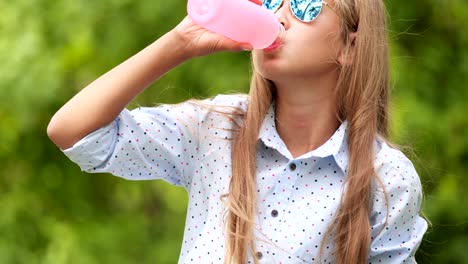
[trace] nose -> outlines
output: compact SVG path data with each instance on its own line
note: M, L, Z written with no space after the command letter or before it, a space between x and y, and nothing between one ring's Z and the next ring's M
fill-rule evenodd
M280 6L276 11L275 13L280 23L284 26L285 30L287 30L289 26L288 18L289 12L289 8L287 8L289 5L289 1L291 0L283 0L280 5Z

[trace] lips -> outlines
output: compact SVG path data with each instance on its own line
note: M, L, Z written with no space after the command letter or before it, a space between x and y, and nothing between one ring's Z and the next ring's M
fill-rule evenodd
M283 45L283 41L282 40L278 38L277 40L268 47L264 49L263 50L263 51L268 52L274 51L275 50L279 48Z

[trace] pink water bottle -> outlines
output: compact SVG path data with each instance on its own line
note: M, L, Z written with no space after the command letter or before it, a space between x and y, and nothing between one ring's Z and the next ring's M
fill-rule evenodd
M262 49L271 45L278 37L282 30L282 26L279 22L274 13L248 0L188 0L187 10L190 18L197 24L209 30L234 40L238 42L249 43L256 49Z

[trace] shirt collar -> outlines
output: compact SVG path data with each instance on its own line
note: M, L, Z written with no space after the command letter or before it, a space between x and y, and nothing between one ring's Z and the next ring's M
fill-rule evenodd
M347 125L348 123L346 119L330 138L322 145L316 149L305 154L295 159L304 159L312 157L322 158L332 156L344 174L347 173L348 157ZM267 146L275 149L290 160L294 159L276 130L275 119L275 103L273 100L265 117L260 130L258 138Z

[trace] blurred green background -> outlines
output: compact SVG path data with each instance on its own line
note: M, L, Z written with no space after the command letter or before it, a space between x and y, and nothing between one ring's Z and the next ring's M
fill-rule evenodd
M186 1L80 0L17 0L0 2L0 263L90 263L176 263L181 245L187 200L185 191L161 181L130 182L107 174L86 174L64 156L46 135L46 127L53 114L68 100L87 84L140 50L177 25L186 14ZM425 193L423 212L432 223L417 254L418 263L468 263L468 213L467 206L468 118L466 114L468 91L468 0L394 0L386 2L390 16L389 29L393 67L392 140L409 148L407 152L420 173ZM202 98L220 93L248 91L250 74L248 52L238 53L220 53L190 61L176 68L148 89L129 105L130 109L143 105L179 102L193 97Z

